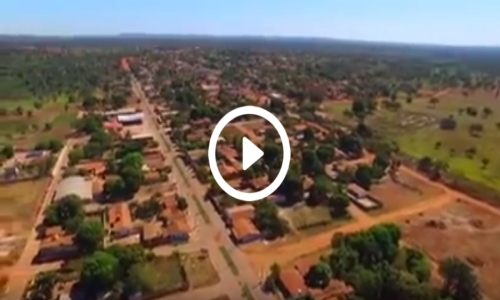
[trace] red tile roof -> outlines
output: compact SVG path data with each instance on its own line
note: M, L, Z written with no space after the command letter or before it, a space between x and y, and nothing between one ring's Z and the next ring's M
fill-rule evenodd
M111 229L122 229L131 227L132 223L132 220L129 208L127 203L117 203L119 204L114 204L108 207L107 216L108 214L108 224Z
M293 268L287 268L280 271L280 280L284 287L290 295L295 296L307 293L308 289L304 281L304 279L298 271Z

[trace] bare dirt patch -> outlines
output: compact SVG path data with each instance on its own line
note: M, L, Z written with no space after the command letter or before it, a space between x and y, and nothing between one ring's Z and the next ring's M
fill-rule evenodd
M201 252L183 253L181 256L181 260L188 280L191 288L194 289L210 286L218 283L220 280L219 276L212 263L209 256L208 252L200 251Z
M400 172L399 173L396 179L385 178L382 183L374 185L370 190L370 194L384 205L382 208L374 211L375 214L384 213L391 211L398 210L436 197L444 193L442 189L433 185L431 185L427 182L411 175Z
M4 230L6 235L15 234L19 234L31 228L31 221L34 215L34 211L36 210L38 201L42 198L48 185L49 179L45 178L46 179L30 180L16 183L4 184L0 185L0 228Z
M500 218L487 210L468 203L455 202L436 210L432 210L414 217L401 224L405 242L424 249L433 260L438 261L450 256L457 256L469 262L476 269L483 292L492 299L500 299L500 288L497 281L500 276L500 254L498 250L500 246Z

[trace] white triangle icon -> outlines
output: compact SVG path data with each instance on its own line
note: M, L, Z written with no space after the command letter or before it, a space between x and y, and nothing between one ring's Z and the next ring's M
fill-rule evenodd
M243 170L247 169L252 165L259 159L264 155L264 152L261 150L254 144L248 139L245 137L243 137L242 146L242 166Z

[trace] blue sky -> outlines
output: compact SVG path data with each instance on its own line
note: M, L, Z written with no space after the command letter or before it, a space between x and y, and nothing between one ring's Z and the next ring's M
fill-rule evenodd
M150 33L185 34L240 35L291 36L307 36L362 40L461 45L500 45L500 37L496 29L500 28L500 19L497 14L500 9L500 1L495 0L279 0L85 0L12 0L3 2L0 12L0 34L76 35L85 34Z

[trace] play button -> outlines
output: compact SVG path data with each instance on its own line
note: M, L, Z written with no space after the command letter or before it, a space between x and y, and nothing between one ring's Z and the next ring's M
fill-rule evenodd
M223 191L234 198L244 201L255 201L263 199L267 197L277 190L285 178L290 164L291 152L289 140L285 129L279 120L272 114L266 110L255 106L243 106L235 109L226 114L217 124L214 129L211 136L208 149L208 158L211 172L214 179ZM260 191L252 192L247 192L239 191L235 189L225 181L220 172L218 167L216 155L216 149L220 134L226 125L234 119L244 115L254 115L263 118L272 124L278 132L283 150L283 158L281 167L278 174L273 182L268 186ZM242 169L246 170L264 155L263 151L250 141L248 138L244 137L242 141Z
M242 170L246 170L264 155L264 152L261 150L247 138L245 137L244 136L242 143Z

